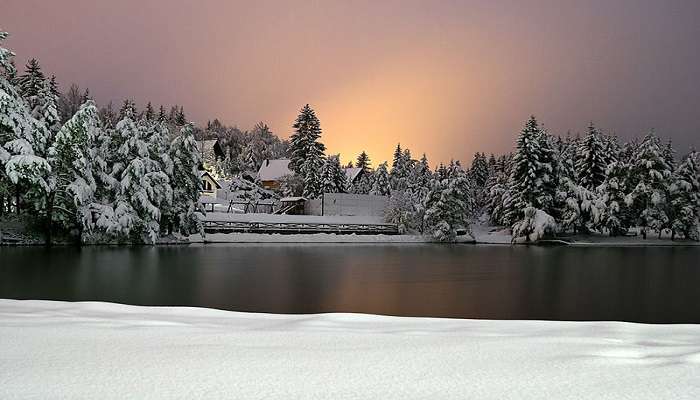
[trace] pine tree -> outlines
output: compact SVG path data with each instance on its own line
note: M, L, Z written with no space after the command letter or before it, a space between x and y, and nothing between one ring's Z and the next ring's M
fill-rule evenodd
M431 235L434 240L444 242L450 242L455 241L458 229L469 229L468 220L471 212L469 202L468 180L466 174L460 169L455 169L450 178L446 179L434 179L431 184L430 191L424 204L425 210L424 218L425 232Z
M358 155L357 160L355 166L357 168L361 168L364 174L370 171L371 160L365 151L363 151Z
M610 236L618 236L627 234L633 220L632 213L626 201L626 196L629 189L627 186L628 181L629 165L622 161L611 162L606 171L606 179L599 188L605 207L605 211L602 220L602 227L607 230Z
M672 238L679 234L685 238L700 241L700 159L695 151L687 155L673 174L673 183L670 190L671 198L672 226Z
M533 115L527 122L517 141L517 151L513 159L513 163L507 191L504 197L504 223L511 225L524 218L525 209L531 207L540 210L549 215L555 214L554 205L557 183L556 178L557 174L554 150L548 134L541 130L536 119Z
M311 108L307 103L302 109L293 126L295 130L290 139L290 168L296 173L302 176L304 183L303 196L313 198L319 197L322 193L322 184L320 174L324 161L324 156L325 146L319 141L321 134L320 122Z
M200 181L198 167L201 162L199 153L193 134L194 129L190 123L181 128L181 134L174 139L170 147L170 157L173 163L172 182L173 192L172 199L172 210L174 230L183 235L188 235L200 230L200 223L195 214L199 200Z
M144 113L144 118L147 120L153 120L155 116L155 112L152 106L151 102L148 102Z
M18 88L20 95L24 98L28 105L30 112L37 106L39 93L44 88L46 79L37 60L32 58L26 65L24 74L18 77Z
M96 221L93 217L93 211L100 208L95 206L97 183L95 176L95 170L101 167L101 155L95 141L100 133L100 123L97 108L93 101L88 101L80 109L59 131L49 151L48 161L51 167L51 190L47 193L46 206L46 213L49 223L57 223L66 230L79 229L81 240L88 238L93 234Z
M669 139L667 142L666 146L664 147L662 155L672 173L675 171L675 150L674 150L672 145L672 141Z
M659 140L652 132L646 136L637 149L630 167L630 178L628 185L632 190L626 199L627 204L631 206L637 218L637 223L642 229L642 234L645 239L648 229L656 230L660 236L663 229L669 227L670 221L668 213L668 191L670 186L671 170L663 156Z
M390 187L390 182L389 177L388 166L386 162L384 162L379 165L377 169L374 173L374 181L370 190L369 194L373 195L382 196L389 196L391 192Z
M46 159L35 154L33 146L37 141L34 134L37 122L28 112L26 104L15 87L6 77L13 75L14 67L11 62L14 53L0 46L0 70L4 73L0 73L0 195L2 199L9 198L14 188L16 212L20 213L20 199L23 193L37 197L42 197L42 193L49 189L46 181L50 168ZM0 43L6 39L8 34L0 30Z
M176 126L181 127L186 125L187 124L187 120L185 115L183 106L180 106L177 110L175 114L175 117L173 121Z
M163 105L162 104L159 108L159 112L157 118L158 121L161 122L165 122L168 120L167 116L165 112L165 109Z
M470 170L470 173L472 180L477 187L482 188L484 187L488 178L488 165L487 160L485 154L477 152L474 156Z
M594 190L605 180L605 171L607 167L605 156L605 148L600 134L592 123L588 129L588 134L582 140L578 148L576 164L576 169L579 185L590 191Z
M339 155L332 155L327 157L323 167L322 175L323 193L345 193L347 190L347 178L345 173L341 167L339 159Z

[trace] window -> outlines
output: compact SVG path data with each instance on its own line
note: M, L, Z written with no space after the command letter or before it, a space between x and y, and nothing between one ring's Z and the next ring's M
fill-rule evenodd
M203 190L208 191L212 191L212 186L210 182L208 180L204 179L202 181L202 186Z

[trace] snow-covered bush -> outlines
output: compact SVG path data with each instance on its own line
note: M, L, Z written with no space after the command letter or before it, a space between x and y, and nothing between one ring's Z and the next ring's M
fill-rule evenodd
M556 231L557 225L553 217L541 210L530 206L525 208L523 213L524 218L513 225L512 231L513 243L522 243L535 242Z

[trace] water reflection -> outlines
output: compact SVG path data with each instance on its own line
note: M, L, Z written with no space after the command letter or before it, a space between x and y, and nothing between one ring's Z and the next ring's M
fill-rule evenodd
M413 316L508 319L613 320L700 323L700 249L687 247L669 248L536 248L501 246L365 245L208 245L210 246L45 248L0 248L0 297L24 299L47 299L77 301L106 301L144 305L187 305L246 311L285 313L355 312Z

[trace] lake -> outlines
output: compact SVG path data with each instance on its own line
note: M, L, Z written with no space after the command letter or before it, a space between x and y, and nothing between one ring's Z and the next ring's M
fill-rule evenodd
M654 323L700 323L700 247L598 247L594 248L457 245L335 245L224 244L156 247L0 247L0 298L78 301L102 301L141 305L195 306L240 311L282 313L350 312L410 316L505 319L586 320L613 320Z

